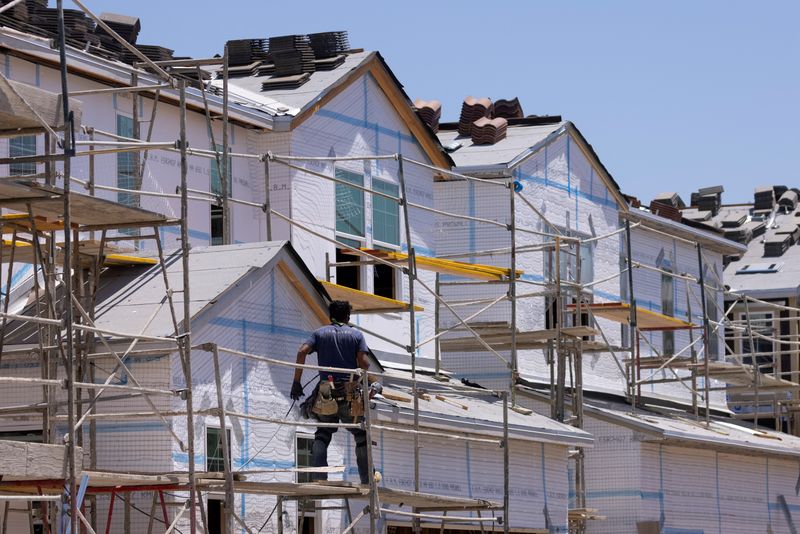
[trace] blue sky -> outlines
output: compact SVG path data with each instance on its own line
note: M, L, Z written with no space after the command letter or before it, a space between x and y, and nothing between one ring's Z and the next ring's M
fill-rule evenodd
M443 120L456 120L462 99L468 95L501 98L519 97L526 114L559 114L577 124L625 192L647 200L661 191L677 190L687 202L691 191L699 186L725 184L724 203L751 200L754 186L765 184L800 186L797 170L800 165L800 30L800 2L684 1L656 2L628 1L491 1L316 1L272 2L265 0L190 1L186 0L85 0L90 9L136 15L143 21L139 43L165 45L180 55L203 57L221 52L225 40L347 29L352 46L381 52L412 98L439 99L443 105Z

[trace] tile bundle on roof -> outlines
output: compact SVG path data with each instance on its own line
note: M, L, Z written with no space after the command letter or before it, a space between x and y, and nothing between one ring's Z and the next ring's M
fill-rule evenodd
M494 144L506 137L508 120L501 118L490 119L485 116L473 122L471 130L471 138L473 143L477 145L486 144Z
M711 212L709 211L700 210L695 208L687 208L682 211L683 218L696 222L704 222L709 220L712 216Z
M490 117L492 109L492 101L488 98L476 98L469 96L464 99L462 106L458 127L459 135L470 136L474 122L481 118L486 118Z
M229 67L236 67L248 65L266 60L268 56L268 45L266 39L238 39L227 41L226 45L228 52L228 63Z
M770 186L764 186L755 188L754 197L754 210L772 210L775 203L775 196L773 188Z
M170 49L156 45L146 45L138 44L134 46L144 55L149 59L155 62L158 61L167 61L172 60L174 51ZM124 50L120 57L121 61L128 63L141 62L140 59L128 50Z
M784 210L788 212L792 212L796 209L798 202L798 195L797 191L790 189L783 193L780 198L778 203Z
M500 99L494 102L494 105L492 115L493 118L503 118L507 119L524 118L524 114L520 103L518 97L511 99Z
M747 214L742 211L736 212L732 211L726 213L721 219L721 224L723 228L735 228L740 226L744 224L747 218Z
M780 234L773 231L768 231L765 237L764 246L764 257L778 257L783 255L788 250L792 243L792 236L789 234Z
M94 34L94 23L81 10L64 9L65 40L71 45L83 48L90 40L99 45L99 40ZM50 34L54 35L58 35L58 10L54 8L39 7L40 4L28 4L28 22L44 30Z
M310 45L308 36L304 35L287 35L289 36L271 37L268 40L268 51L269 57L275 65L275 76L280 77L298 75L304 73L311 73L315 71L315 66L314 62L315 58L314 53Z
M746 244L750 242L753 238L752 229L745 226L733 228L723 228L723 234L725 238L734 241L738 242L742 244Z
M103 12L99 18L115 32L129 43L135 44L141 28L141 24L138 18L119 14ZM125 48L110 34L101 27L97 26L94 32L98 41L98 48L91 51L108 56L117 60Z
M701 190L695 193L692 193L691 200L692 205L703 211L710 211L714 216L718 213L721 206L721 192L706 192Z
M681 210L667 200L661 199L657 200L655 199L650 202L650 212L660 216L677 222L681 222L682 216Z
M0 15L0 24L13 26L17 23L28 23L29 18L28 11L28 4L25 2L20 2L1 14ZM0 0L0 6L5 6L14 0ZM46 7L46 1L45 4L41 7Z
M653 198L653 202L660 202L671 206L680 209L687 207L684 202L679 195L675 192L663 192L665 193L660 193Z
M300 74L285 76L279 76L270 78L262 82L261 90L264 91L280 89L293 89L299 87L308 81L310 77L309 72Z
M321 59L332 58L340 55L350 49L348 35L346 31L332 31L330 32L314 33L308 35L309 43L316 59Z
M418 115L423 122L430 127L433 133L437 133L439 129L439 125L441 116L441 103L437 100L428 101L419 99L414 102L414 107Z

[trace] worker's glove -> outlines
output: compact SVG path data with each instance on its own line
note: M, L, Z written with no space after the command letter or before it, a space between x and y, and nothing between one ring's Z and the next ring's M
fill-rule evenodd
M370 384L369 391L369 398L373 398L375 395L382 394L383 390L382 384L378 382L372 382L374 383Z
M296 401L305 395L304 394L303 387L300 381L296 380L292 384L290 395L290 398Z

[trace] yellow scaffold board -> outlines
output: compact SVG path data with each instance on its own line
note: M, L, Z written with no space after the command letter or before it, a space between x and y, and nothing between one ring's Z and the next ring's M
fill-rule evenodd
M46 231L63 230L63 222L57 220L51 221L40 217L36 217L32 225L28 213L11 213L0 215L0 225L2 225L2 233L7 234L12 234L14 230L32 231L34 225L38 231Z
M698 328L698 326L680 319L649 310L637 307L637 325L638 329L643 331L656 330L676 330ZM588 308L594 316L623 324L629 323L630 317L630 304L619 302L606 302L602 303L581 304L583 310ZM576 306L571 304L566 307L571 311L574 311Z
M352 306L353 313L367 314L368 313L379 313L400 312L409 311L410 307L408 303L401 301L372 294L351 288L320 280L325 289L333 300L344 300L349 301ZM423 307L416 305L414 307L415 311L424 311Z
M155 258L139 257L126 254L115 246L106 244L104 248L105 254L104 266L113 266L154 265L158 262ZM33 246L28 242L16 241L14 245L14 263L35 264L35 254ZM82 265L86 266L88 262L95 261L100 252L100 242L95 240L80 241L78 248ZM2 238L3 250L2 263L10 263L11 255L12 239ZM59 250L57 261L63 261L63 251ZM62 248L64 244L59 242L58 247Z
M511 277L511 269L482 264L463 262L452 260L415 255L416 267L420 269L467 278L483 280L505 280ZM404 253L383 250L367 249L361 249L372 255L389 261L404 262L408 260L408 255ZM523 274L523 270L516 270L516 278Z

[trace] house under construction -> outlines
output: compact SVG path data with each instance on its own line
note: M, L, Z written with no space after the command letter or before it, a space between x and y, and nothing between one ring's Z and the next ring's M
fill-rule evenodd
M10 139L0 182L3 280L0 344L3 530L39 532L420 532L426 530L530 532L794 532L796 437L740 424L728 416L727 394L743 394L756 405L800 388L791 375L771 372L756 338L782 344L748 312L731 317L728 301L796 313L796 302L776 303L725 286L723 266L747 248L709 229L685 224L675 198L658 199L646 209L624 193L575 125L558 117L525 118L518 101L465 100L459 124L440 124L437 103L410 101L379 54L350 49L343 32L227 42L222 58L176 59L164 48L136 44L139 19L95 12L76 0L77 11L34 2L2 2L0 44L7 66L0 80L0 133ZM327 302L343 298L354 303L354 323L365 332L376 356L369 373L385 383L384 395L364 404L364 419L332 426L367 430L369 462L383 477L358 486L350 439L338 432L326 468L309 465L310 435L318 423L302 419L287 395L295 350L309 331L327 323ZM303 365L308 371L347 371L366 384L368 373ZM309 474L323 471L331 480L311 483ZM750 344L725 344L732 331Z

